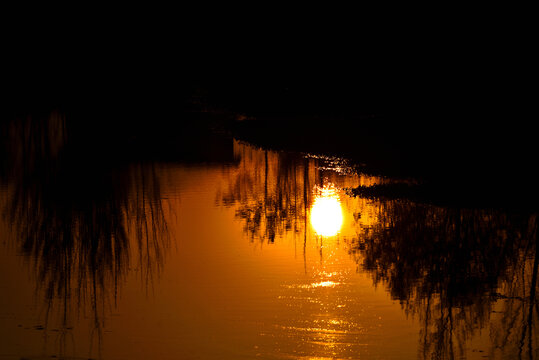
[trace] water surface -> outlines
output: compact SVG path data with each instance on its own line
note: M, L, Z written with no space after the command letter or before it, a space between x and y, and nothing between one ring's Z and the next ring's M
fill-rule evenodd
M536 288L538 267L536 214L453 206L447 207L412 200L353 196L352 188L393 183L394 179L361 174L344 159L265 150L229 138L216 143L203 155L174 160L81 158L64 131L64 118L50 116L47 122L22 122L8 126L10 136L3 138L6 157L2 162L0 205L2 210L0 272L0 359L96 358L111 359L364 359L537 358L537 309Z

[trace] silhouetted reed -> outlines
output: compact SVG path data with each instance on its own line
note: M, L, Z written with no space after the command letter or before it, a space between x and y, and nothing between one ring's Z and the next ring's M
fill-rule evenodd
M54 113L50 116L25 118L3 123L4 133L1 143L4 148L2 179L7 188L3 212L12 229L16 242L35 272L38 291L43 293L47 301L46 322L52 314L60 314L62 326L66 326L73 314L85 309L91 309L96 329L100 332L107 307L113 306L130 267L138 267L144 284L148 287L162 266L165 252L169 245L169 236L162 201L159 180L155 165L131 161L122 161L114 154L99 150L94 158L89 157L91 150L86 149L81 153L77 137L70 137L65 117ZM93 146L101 146L97 138Z

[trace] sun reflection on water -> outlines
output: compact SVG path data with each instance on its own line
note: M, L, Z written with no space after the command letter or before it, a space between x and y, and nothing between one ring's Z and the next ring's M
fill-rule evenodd
M342 226L343 220L342 210L340 200L335 188L333 185L327 185L322 188L317 188L316 191L317 192L311 209L311 223L316 233L317 234L323 236L334 236L338 234Z
M297 285L293 285L285 286L288 288L312 289L317 288L333 288L341 284L342 283L331 281L321 281L319 282L315 282L308 284Z

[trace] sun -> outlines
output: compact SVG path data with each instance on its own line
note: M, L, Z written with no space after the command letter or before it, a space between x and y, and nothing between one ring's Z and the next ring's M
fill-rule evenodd
M327 236L334 236L338 234L341 228L343 220L342 210L340 200L333 186L326 186L323 188L318 190L311 209L311 215L310 217L313 228L318 235Z

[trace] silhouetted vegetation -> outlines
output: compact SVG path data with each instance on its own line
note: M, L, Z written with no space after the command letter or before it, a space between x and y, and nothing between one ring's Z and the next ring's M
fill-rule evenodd
M105 158L98 150L93 158L88 156L90 150L79 151L78 136L70 136L67 121L61 113L38 115L3 122L1 144L3 148L1 181L6 187L2 213L11 225L15 243L35 271L37 291L45 297L47 306L45 322L59 315L60 327L67 327L74 312L91 310L98 335L101 331L107 306L113 306L129 267L138 267L144 285L150 286L153 277L158 274L163 264L165 252L170 245L158 175L154 164L122 160L117 153Z

